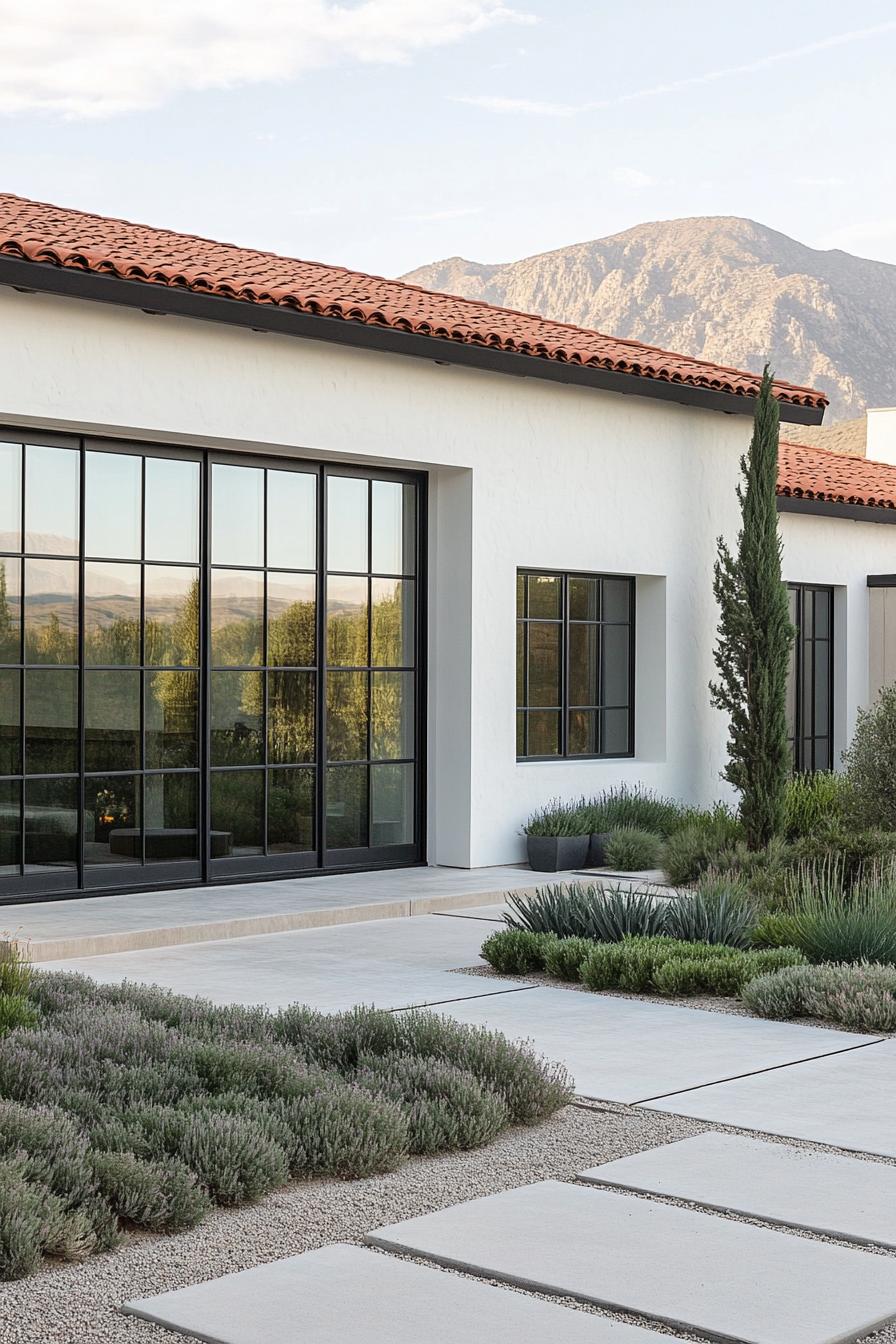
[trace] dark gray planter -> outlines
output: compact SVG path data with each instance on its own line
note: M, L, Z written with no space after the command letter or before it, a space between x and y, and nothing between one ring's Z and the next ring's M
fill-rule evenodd
M527 848L530 867L535 871L548 872L571 870L583 867L588 856L590 838L586 835L557 837L539 836L527 836Z
M608 865L605 848L610 832L592 833L589 838L590 842L588 852L587 867L603 867Z

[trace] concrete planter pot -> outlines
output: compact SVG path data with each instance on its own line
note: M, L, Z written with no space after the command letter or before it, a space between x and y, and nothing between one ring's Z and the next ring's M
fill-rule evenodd
M607 866L608 862L605 848L610 832L592 833L589 838L589 845L586 867L602 867Z
M542 872L566 871L583 867L588 856L589 848L589 836L527 836L527 847L529 863L532 870Z

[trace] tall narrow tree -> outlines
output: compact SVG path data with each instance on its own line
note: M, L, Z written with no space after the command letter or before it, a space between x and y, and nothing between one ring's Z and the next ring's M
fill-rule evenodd
M714 591L720 610L715 656L718 678L710 687L712 703L729 714L728 763L722 775L740 792L740 816L749 848L760 849L782 830L785 787L790 767L787 733L786 700L789 655L794 633L789 617L787 596L781 573L781 546L776 506L779 430L779 410L772 392L772 376L766 364L754 415L754 431L747 456L741 459L742 480L737 487L742 519L734 554L721 536L718 540L718 556L714 570Z

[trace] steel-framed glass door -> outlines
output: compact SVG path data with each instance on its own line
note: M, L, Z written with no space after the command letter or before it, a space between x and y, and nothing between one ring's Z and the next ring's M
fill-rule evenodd
M417 474L47 436L16 435L0 434L0 900L413 862L423 859L422 694L424 483Z

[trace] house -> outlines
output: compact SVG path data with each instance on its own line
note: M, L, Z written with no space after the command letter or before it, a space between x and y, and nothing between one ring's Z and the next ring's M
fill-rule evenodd
M701 803L719 796L727 726L707 698L716 620L711 581L717 534L735 535L737 466L750 437L756 375L409 285L2 195L0 226L0 899L103 891L425 862L466 868L521 858L520 823L536 805L628 780ZM799 632L790 704L796 766L835 764L873 683L896 674L883 606L872 618L873 585L895 583L896 468L795 446L782 449L780 495L785 570ZM820 423L826 402L819 391L776 383L783 427Z

